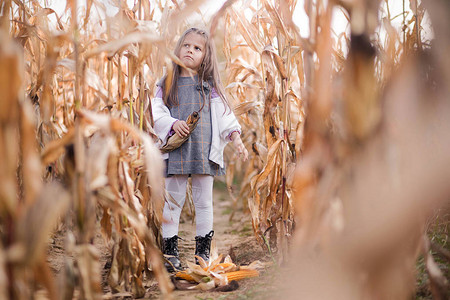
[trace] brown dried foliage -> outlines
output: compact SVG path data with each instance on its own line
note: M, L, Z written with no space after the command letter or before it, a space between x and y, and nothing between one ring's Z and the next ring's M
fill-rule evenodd
M207 22L217 43L222 45L226 67L223 74L227 94L243 127L243 141L251 151L250 160L240 166L231 147L225 150L229 162L226 180L236 209L239 199L248 199L254 233L261 246L276 254L280 263L292 259L297 265L295 290L316 298L407 298L413 290L414 262L421 251L425 254L433 296L444 299L448 282L429 254L430 245L423 236L426 221L448 200L450 192L444 179L448 178L449 106L450 63L448 59L448 5L442 0L430 1L427 7L416 1L407 1L411 9L402 13L402 30L396 28L389 13L389 1L303 1L311 34L303 38L293 20L297 1L228 1ZM154 138L149 100L165 66L170 73L171 60L179 62L171 50L178 35L188 24L186 18L192 16L205 1L137 1L131 10L123 1L115 2L117 14L102 21L92 12L106 10L102 2L88 0L80 16L76 1L67 1L65 19L36 1L3 1L0 5L0 98L0 165L1 195L0 298L23 299L32 295L38 282L45 287L50 298L71 299L77 288L81 299L97 299L102 295L98 249L93 244L98 228L112 245L110 270L106 280L111 291L145 295L144 280L154 276L158 279L163 295L169 297L172 285L163 266L159 249L163 200L162 163ZM56 284L47 263L45 251L48 238L57 223L64 223L67 254L75 257L75 265L68 260ZM334 9L342 9L350 23L350 38L345 32L337 36L330 30ZM425 17L431 19L434 37L431 44L422 32ZM242 178L238 198L233 192L233 179L236 175ZM380 20L380 4L387 10L387 17Z
M447 151L450 141L448 115L450 111L448 85L444 84L450 75L449 61L440 50L448 47L450 41L442 29L450 25L441 19L450 12L445 1L431 1L427 3L434 32L433 40L418 40L416 35L411 33L422 25L415 9L410 22L405 16L405 41L400 39L389 18L379 23L381 29L387 28L386 40L373 40L375 27L371 20L380 13L378 6L369 1L331 1L328 6L314 5L310 1L310 18L315 18L323 29L315 33L318 64L312 72L312 88L308 98L308 108L302 159L297 167L294 188L297 229L292 249L296 274L291 274L289 298L295 299L300 291L311 298L324 299L410 299L415 289L415 262L421 252L426 258L433 299L448 299L448 281L434 262L425 238L426 225L439 208L448 210L449 188L443 179L449 176L446 166L449 162ZM348 56L340 67L335 70L329 60L334 55L329 27L329 12L337 3L342 5L349 17L351 30Z

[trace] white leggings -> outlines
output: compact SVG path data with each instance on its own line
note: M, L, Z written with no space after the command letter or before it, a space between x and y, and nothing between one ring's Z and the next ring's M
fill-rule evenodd
M214 177L210 175L198 175L192 174L192 195L195 208L196 220L196 235L204 236L212 230L213 226L213 203L212 199L213 183ZM179 221L182 208L185 202L186 192L186 186L188 178L188 175L175 175L165 179L165 186L167 191L179 205L179 207L171 202L165 202L163 213L164 221L162 225L162 232L163 238L169 238L178 234Z

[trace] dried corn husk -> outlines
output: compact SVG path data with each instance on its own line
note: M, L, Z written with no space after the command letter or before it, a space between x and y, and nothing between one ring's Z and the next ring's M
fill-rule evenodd
M189 127L189 133L186 137L181 137L177 134L175 134L169 137L165 145L160 149L163 153L167 153L176 149L182 145L189 137L190 135L196 127L198 122L200 118L199 112L195 111L193 113L189 115L186 121Z
M211 256L209 261L205 262L201 257L197 256L196 257L199 261L199 265L187 261L187 269L180 271L175 274L175 279L180 280L184 280L198 284L188 289L212 290L214 288L227 286L232 280L240 280L248 278L257 277L260 275L259 269L263 270L267 264L257 261L252 262L249 266L238 266L232 262L231 257L228 255L221 264L223 254L217 255L216 250L212 246Z

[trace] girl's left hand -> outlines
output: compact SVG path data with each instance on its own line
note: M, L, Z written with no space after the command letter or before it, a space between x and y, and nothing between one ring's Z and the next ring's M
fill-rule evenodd
M233 142L233 144L236 150L240 157L242 157L243 161L246 161L248 158L248 152L239 135L240 134L236 132L232 134L231 138Z

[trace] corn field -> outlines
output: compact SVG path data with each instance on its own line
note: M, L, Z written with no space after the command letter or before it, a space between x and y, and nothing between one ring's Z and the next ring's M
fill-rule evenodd
M226 148L227 174L224 179L234 206L230 219L243 203L250 213L254 237L263 250L271 254L277 266L291 265L282 272L286 279L279 292L288 298L329 299L410 299L416 292L416 262L422 257L432 299L449 299L450 259L448 233L450 210L450 56L450 6L447 0L418 1L320 0L222 0L210 15L201 11L207 0L66 1L61 14L51 7L51 1L2 0L0 6L0 299L33 299L40 289L50 299L102 299L105 286L114 294L127 293L135 299L146 296L145 280L156 278L161 297L172 299L174 287L160 255L162 208L167 198L164 190L163 163L153 125L150 101L156 91L156 83L178 59L172 52L178 37L186 28L199 25L209 30L218 49L222 81L234 111L242 126L242 139L250 154L249 161L240 164L231 146ZM49 238L57 228L64 228L64 252L75 259L66 259L62 271L54 275L48 263ZM110 269L102 276L101 253L93 242L99 232L112 245ZM332 24L338 14L345 19L344 31L336 32ZM400 13L392 13L393 6L400 7ZM438 239L433 227L442 231Z

